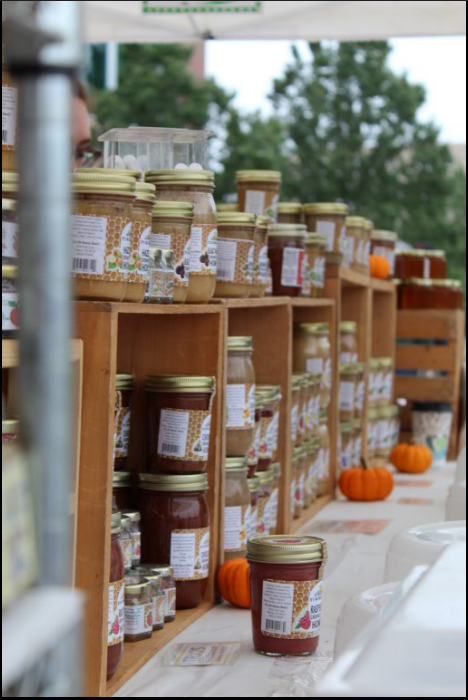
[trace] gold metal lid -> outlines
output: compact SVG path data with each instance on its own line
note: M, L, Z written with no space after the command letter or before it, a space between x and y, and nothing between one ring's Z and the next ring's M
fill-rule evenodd
M292 461L295 462L302 458L306 453L306 451L305 447L301 445L302 446L297 446L293 448L292 457Z
M6 419L2 421L2 435L20 435L20 421L17 419Z
M163 577L160 573L157 573L148 569L144 567L139 567L131 570L138 573L144 580L149 582L154 585L160 584L161 586Z
M353 430L353 424L350 422L342 422L340 425L340 432L343 434L350 434Z
M122 512L118 511L117 512L113 512L111 518L111 532L112 534L116 534L120 532L121 530L121 513Z
M366 367L367 367L366 363L362 362L359 362L355 364L356 368L356 372L359 374L364 374L366 371Z
M257 472L256 476L259 480L260 484L260 486L268 485L272 483L273 483L275 477L271 471L272 470L266 470L268 471L263 471Z
M216 205L217 210L218 214L221 213L228 213L239 212L239 207L238 203L221 203Z
M126 517L127 518L132 522L140 522L141 518L141 516L140 512L133 510L122 510L122 516Z
M134 178L126 176L121 176L109 174L96 174L85 172L75 173L71 175L71 185L73 193L82 194L96 194L113 195L135 197L135 186L136 182Z
M354 364L345 364L340 366L340 375L355 375L357 374L361 371L359 370L358 365L353 363Z
M156 186L150 183L137 181L135 184L135 190L137 197L137 201L141 201L153 204L155 202L156 192Z
M312 203L304 205L304 213L307 214L342 215L346 215L348 212L348 206L342 203Z
M2 278L14 280L15 279L17 279L18 275L18 266L14 265L2 265Z
M133 375L129 374L117 374L116 377L116 389L134 389L134 379Z
M2 198L2 212L11 212L16 211L17 205L16 201L12 199L8 199Z
M241 472L247 471L248 467L248 459L240 457L226 457L225 462L225 467L226 471L243 471Z
M268 235L270 238L281 237L287 237L304 238L305 241L307 232L307 228L305 225L297 224L274 224L269 227L268 231Z
M309 385L308 374L302 373L300 374L294 374L292 378L292 387L293 391L298 391L305 388Z
M369 411L369 420L375 420L379 418L379 409L377 408L370 408Z
M280 202L277 208L278 214L286 214L284 215L291 214L295 215L297 214L301 215L303 211L303 207L301 203L291 202Z
M382 230L375 230L372 235L372 241L383 241L392 242L396 243L399 238L398 234L394 232Z
M94 167L90 168L83 167L74 169L74 173L87 173L91 174L107 176L107 175L125 177L131 177L136 180L140 180L142 176L142 172L139 170L131 170L115 168L106 168Z
M456 289L462 289L462 282L458 280L442 279L444 280L437 279L432 280L434 286L437 287Z
M157 201L152 211L152 218L182 218L193 219L194 213L194 204L189 202Z
M238 212L218 212L217 217L219 226L239 226L246 227L244 226L253 227L256 225L256 215L254 214Z
M369 363L370 369L375 370L377 370L381 368L381 359L383 358L371 358Z
M443 250L425 250L424 252L427 257L440 258L445 259L446 257L446 252Z
M140 595L146 592L150 597L150 586L149 582L144 580L140 577L136 577L128 576L125 580L125 593L136 595Z
M307 452L307 454L310 454L320 449L320 440L316 436L312 437L304 443L304 446Z
M131 521L130 518L121 514L121 528L125 530L130 528Z
M322 380L322 375L320 374L310 374L310 373L306 375L308 378L308 383L309 387L312 386L316 386L321 384Z
M249 561L269 563L286 564L290 564L311 563L317 561L326 561L327 557L327 548L326 543L322 539L306 535L268 535L251 538L248 542L248 550L247 557Z
M190 393L205 392L214 392L216 382L215 377L193 376L163 375L161 376L148 376L146 382L146 390L150 392Z
M269 223L269 219L268 217L263 215L259 215L258 217L257 215L257 221L256 223L257 229L268 229Z
M393 366L393 359L390 357L384 357L380 358L380 367L384 369L391 369Z
M427 287L433 287L434 283L433 279L419 278L411 278L407 280L400 280L401 285L406 286L410 285L414 286Z
M320 423L325 424L323 423L328 423L328 410L326 409L321 409L320 412Z
M205 491L209 489L208 476L206 473L196 474L182 474L178 475L172 474L153 474L141 473L139 476L139 488L144 490L188 492L197 491Z
M366 219L365 222L365 227L367 231L373 231L375 226L373 221L369 219Z
M368 220L363 217L357 216L348 216L346 220L346 226L350 228L367 228L367 221Z
M340 332L343 333L353 333L351 334L357 333L358 324L356 322L352 321L344 321L340 323Z
M355 431L361 431L363 426L363 422L362 419L358 418L354 418L356 419L353 419L353 427Z
M132 472L124 471L113 471L113 486L116 487L123 486L127 486L131 485L132 477Z
M303 333L313 335L328 335L330 332L330 325L327 323L299 323L294 325L294 332L299 333Z
M213 171L205 170L179 169L168 169L164 170L158 170L148 171L145 176L146 181L157 185L170 184L182 185L184 184L191 185L210 186L214 186L215 174Z
M174 577L174 570L172 566L169 565L147 564L146 563L145 568L159 574L163 577Z
M275 182L280 183L282 179L282 175L280 171L254 170L244 170L236 172L236 178L237 182Z
M306 238L306 246L309 245L319 245L325 247L327 242L325 236L322 235L318 233L312 232L308 232Z
M2 171L2 192L11 193L16 193L18 190L19 177L17 171Z
M264 395L256 390L255 393L255 409L259 409L263 408L264 404Z
M250 490L251 491L255 491L259 489L260 487L260 481L258 477L259 476L248 477L248 483Z
M227 343L228 351L249 351L249 352L253 350L253 338L247 336L243 337L241 336L230 336Z
M398 250L397 252L397 256L400 257L414 257L421 258L426 256L426 251L419 249L412 249L408 250Z
M281 392L281 387L272 385L256 385L256 394L259 394L263 399L264 404L281 400L282 397Z
M274 477L277 478L281 477L282 472L281 465L281 464L277 462L272 464L271 463L270 469Z

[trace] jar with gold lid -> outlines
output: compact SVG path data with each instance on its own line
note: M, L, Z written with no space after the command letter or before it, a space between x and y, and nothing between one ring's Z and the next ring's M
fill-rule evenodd
M362 273L364 269L362 262L362 252L366 242L367 219L359 216L349 216L346 220L346 231L347 247L345 259L348 267L351 267L355 270Z
M257 386L257 394L262 401L260 437L260 444L258 454L258 471L265 471L269 469L272 462L276 460L278 447L279 423L281 397L281 387L277 386L263 385Z
M295 446L299 444L299 418L301 410L301 403L302 375L297 375L293 376L292 385L291 423L291 440L293 445Z
M253 282L250 291L251 298L260 298L264 296L271 283L271 272L270 263L268 255L268 218L264 216L258 216L256 220L256 225L254 233L254 261Z
M320 408L326 409L330 403L332 387L332 361L330 337L330 327L328 323L301 323L294 326L293 352L293 364L295 372L305 372L322 376Z
M192 202L174 201L157 201L152 211L152 226L150 244L152 248L160 248L166 250L172 250L174 254L174 303L185 303L188 294L190 273L190 252L191 232L194 213L194 206Z
M226 454L230 457L244 457L248 456L255 439L255 393L256 389L255 376L255 371L253 363L253 337L247 337L229 336L228 341L228 353L226 399Z
M190 203L194 205L194 216L191 230L190 253L190 270L187 303L208 303L213 297L216 286L217 260L217 244L218 240L216 207L213 195L215 186L213 171L181 169L179 170L167 170L149 171L146 175L146 181L155 184L157 188L157 203L164 201Z
M394 363L393 358L389 357L380 358L380 370L382 378L382 390L380 395L379 406L388 406L393 401L394 383Z
M217 203L216 206L218 215L220 213L228 213L239 212L239 207L238 203Z
M375 460L378 447L379 431L379 408L371 408L369 411L368 421L367 444L368 461Z
M281 466L277 461L271 465L270 469L273 479L270 501L270 533L275 535L278 531L279 498L279 490L282 473Z
M17 129L18 90L16 83L9 72L7 67L2 59L2 170L10 171L16 169Z
M248 455L249 478L255 476L257 469L259 460L260 444L262 428L262 422L261 422L264 403L263 400L263 395L257 391L255 393L255 418L254 439Z
M318 485L318 462L320 447L318 437L314 437L306 442L304 445L306 452L307 460L305 486L305 506L306 508L316 500Z
M257 522L257 534L270 534L271 520L271 516L270 512L272 491L274 480L274 476L271 470L269 468L268 470L257 474L260 486L258 499Z
M17 199L19 179L17 171L2 171L2 199L15 200Z
M433 308L447 310L462 310L464 307L464 295L462 282L457 280L449 280L444 279L440 280L433 280L434 287L433 296Z
M319 439L320 445L319 465L318 484L318 496L325 495L328 491L330 478L331 456L331 441L328 420L328 414L327 410L322 410L320 414Z
M255 250L254 236L256 227L256 215L246 213L220 213L218 217L218 256L217 281L215 297L220 298L248 298L251 294L254 276Z
M121 527L121 512L112 513L111 528L110 563L108 597L108 625L107 648L107 679L109 680L117 671L123 655L124 641L124 615L125 601L124 597L125 577L125 569L123 553L120 543Z
M361 464L363 441L362 443L363 433L363 424L362 419L358 418L353 420L353 466L358 466Z
M114 420L114 469L126 471L127 466L130 440L132 409L132 400L134 385L134 375L120 374L116 376L116 390Z
M153 603L151 595L151 587L149 581L139 576L128 575L125 579L125 607L124 612L125 642L136 642L151 638L153 630Z
M326 241L324 237L319 234L312 233L308 233L306 239L305 247L306 253L304 270L303 293L304 297L320 298L324 296L326 262L325 253Z
M398 251L396 261L396 277L401 280L420 279L447 279L448 264L445 251L439 250L431 250L411 249L413 250Z
M340 423L340 460L341 472L352 467L353 466L354 452L354 430L353 423L348 421Z
M2 339L17 340L20 326L20 306L19 291L17 282L18 274L18 267L15 265L2 265Z
M356 258L357 264L356 269L363 274L370 275L370 266L371 244L372 236L375 228L372 220L365 219L365 225L363 233L363 239L359 245Z
M304 205L304 209L305 221L308 231L317 233L325 237L326 241L326 252L329 253L333 252L342 255L343 251L343 242L346 235L346 217L348 213L348 208L345 204L337 203L314 203Z
M305 506L305 492L306 470L306 464L307 460L306 451L303 447L296 447L293 451L292 461L293 469L295 476L295 499L294 518L297 519L301 517Z
M283 224L301 224L302 222L303 209L302 204L294 202L280 202L278 205L278 223Z
M340 369L340 381L339 404L339 409L340 421L344 423L353 421L355 414L355 410L357 386L357 372L356 365L352 364L342 365Z
M278 206L280 189L282 177L280 172L276 171L248 170L236 172L236 178L238 191L239 211L268 217L269 223L276 223L278 214L277 210Z
M384 391L384 380L381 365L381 358L371 358L369 365L369 404L370 408L376 408L379 404Z
M270 225L268 236L268 253L272 272L274 296L286 296L297 297L302 294L303 278L305 255L306 227L302 225L282 224Z
M2 198L2 265L13 265L17 264L19 249L18 231L16 209L16 201L12 199L8 199Z
M340 365L356 364L358 361L358 327L356 322L350 321L343 321L340 325Z
M246 458L228 457L225 461L225 498L224 521L224 555L226 560L238 557L245 556L247 547L248 518L250 517L251 501L251 495L248 480L248 463Z
M385 257L390 262L390 276L394 277L395 273L396 259L396 247L398 240L398 234L390 231L379 230L375 230L372 235L371 246L371 255Z
M356 363L355 367L356 379L355 406L355 418L362 419L364 412L366 397L366 388L367 380L366 363Z
M250 492L251 502L251 509L249 513L249 517L247 519L247 538L248 540L256 535L257 531L258 517L258 502L260 491L260 479L256 476L248 476L248 484Z
M321 383L322 379L321 375L315 374L307 374L307 399L305 421L305 439L309 440L313 437L317 437L320 415L320 399Z

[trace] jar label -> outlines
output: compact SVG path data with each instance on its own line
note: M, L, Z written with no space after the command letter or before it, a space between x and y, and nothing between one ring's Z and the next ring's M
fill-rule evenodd
M255 214L261 216L265 214L266 198L266 194L264 191L252 190L247 190L246 194L245 207L245 212Z
M125 458L128 456L131 425L131 409L128 407L120 407L116 410L115 419L114 450L114 458ZM122 402L121 397L121 392L117 391L117 405L121 406Z
M18 227L15 222L2 221L2 257L7 258L12 258L14 259L18 257L19 250Z
M301 472L298 479L296 477L296 484L295 497L296 505L304 505L305 478L305 474Z
M176 613L176 588L169 588L164 590L165 602L165 617L174 617Z
M298 424L298 433L299 437L304 436L306 431L306 407L302 401L301 403L301 409L299 413Z
M150 239L150 247L157 248L164 250L171 250L172 236L164 234L152 232Z
M247 540L254 536L255 536L255 529L253 528L253 524L252 520L253 514L252 506L250 505L249 505L246 510L245 519L245 524L247 536Z
M326 238L326 251L331 252L335 250L335 243L336 227L335 223L326 221L318 221L316 225L316 232Z
M342 445L341 452L341 467L343 471L352 467L353 465L354 450L353 447L353 439L348 439L346 446L344 450ZM343 439L342 444L343 446Z
M249 506L242 506L226 507L224 515L225 516L224 527L224 551L229 553L238 552L245 550L247 546L247 513Z
M272 417L262 417L260 423L261 428L260 433L259 457L261 460L272 459L272 444L269 438L271 435L270 426L272 422Z
M191 238L180 234L169 235L158 233L152 233L150 240L150 246L154 248L159 248L167 250L173 250L175 263L175 278L174 283L175 287L187 288L189 284L191 245Z
M159 269L152 260L149 265L148 280L148 297L150 302L154 303L158 301L163 302L172 302L174 295L174 291L175 277L173 269Z
M129 222L122 231L120 250L122 251L123 259L122 270L128 275L131 263L133 272L135 269L135 260L134 251L132 251L133 240L132 237L132 222Z
M310 297L312 290L311 274L311 270L309 264L307 255L305 255L303 262L303 268L302 275L303 279L302 290L302 296Z
M153 626L164 624L165 619L166 615L165 602L165 596L163 595L159 596L157 595L152 597L152 608L153 622Z
M296 487L296 483L295 479L292 479L291 483L290 492L290 511L292 516L294 516L295 509Z
M124 254L121 246L123 229L131 222L116 216L108 217L76 214L71 216L71 242L73 258L72 272L77 279L92 279L100 276L104 281L121 282L125 280L127 272L124 266Z
M358 357L357 353L345 352L341 352L340 355L340 364L343 365L356 364L358 361Z
M298 434L299 410L298 405L294 405L291 411L291 437L294 444L297 440Z
M243 430L255 428L255 385L249 384L228 384L226 393L227 415L227 428L231 430Z
M308 430L313 430L319 426L320 416L320 396L318 395L309 399L307 411L306 416L306 426Z
M275 448L275 438L276 440L275 431L276 433L275 426L276 426L275 421L274 415L267 428L267 442L269 446L269 452L272 459L277 448Z
M274 414L272 423L271 427L272 439L273 444L272 445L273 454L272 456L276 455L278 449L279 437L279 423L280 413L279 409L276 409Z
M270 281L271 275L270 263L268 253L268 246L264 246L260 243L259 258L259 266L260 284L264 285L268 285Z
M210 528L202 528L200 529L178 530L173 531L171 537L171 565L174 569L174 577L176 581L185 581L205 579L208 578L209 570L210 546Z
M354 263L355 257L355 241L354 237L350 236L346 236L346 260L349 267Z
M324 256L318 256L315 260L312 268L309 268L309 273L310 281L312 289L324 289L325 283L326 259Z
M16 145L17 108L17 102L18 92L16 88L6 86L2 86L2 147L6 150L13 150Z
M302 288L303 282L303 264L305 255L305 251L297 248L285 248L283 251L282 270L281 283L283 287L289 287Z
M152 631L153 627L153 603L141 605L125 605L125 635L134 636Z
M192 461L207 461L209 453L209 448L211 428L211 411L188 411L169 409L162 409L161 416L158 443L158 454L168 459Z
M250 523L250 527L248 537L249 539L257 534L258 520L258 506L253 506L251 512Z
M271 495L270 502L270 532L272 533L276 532L278 520L279 498L279 488L274 488Z
M141 559L141 531L136 531L131 533L132 541L132 560L133 566L138 565Z
M293 639L307 639L319 636L321 621L322 595L322 581L297 581L291 582L287 581L265 580L263 584L262 599L262 613L261 630L264 635L269 637Z
M132 568L133 558L133 544L131 536L126 537L123 532L120 538L120 543L123 555L124 561L124 566L126 571L128 571Z
M218 255L217 278L219 282L231 282L238 285L251 285L253 281L253 262L254 244L250 241L240 241L225 239L218 239Z
M216 275L217 271L217 257L218 235L217 229L211 225L200 225L192 226L191 233L190 260L190 274L203 275Z
M324 367L324 375L323 379L325 386L328 390L332 388L332 363L331 359L327 359L325 362Z
M257 511L257 535L266 535L270 534L270 524L271 520L270 511L270 496L259 496L258 500Z
M257 422L255 429L255 435L253 444L249 452L248 458L249 462L249 466L256 466L258 463L260 449L261 433L261 422Z
M123 643L124 638L124 610L125 606L124 599L124 592L125 580L111 582L109 586L108 611L108 646L112 646Z
M19 297L15 285L12 280L2 279L2 331L18 331L20 323L19 304Z
M321 358L307 358L306 367L307 373L318 375L323 375L324 371L324 360Z
M339 407L340 411L345 412L349 412L353 411L355 404L355 382L340 381Z
M393 397L393 372L388 372L385 377L384 388L384 396L387 401L391 402L391 401Z

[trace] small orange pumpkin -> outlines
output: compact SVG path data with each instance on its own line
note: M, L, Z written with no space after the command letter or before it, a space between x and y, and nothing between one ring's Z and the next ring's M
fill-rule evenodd
M390 460L391 464L400 472L414 474L422 474L429 470L433 462L433 455L430 449L423 445L418 445L413 439L409 444L403 443L396 446L391 453Z
M251 604L250 577L250 568L246 558L235 558L224 563L220 568L218 574L218 584L219 590L223 598L233 606L250 610Z
M370 257L370 272L372 277L375 278L385 280L389 279L391 271L390 261L386 258L382 256L372 255Z
M343 471L340 477L339 485L342 492L349 500L362 502L365 501L383 501L393 492L394 482L392 474L386 467L378 467L368 468L367 463L362 459L362 466L357 468L350 468Z

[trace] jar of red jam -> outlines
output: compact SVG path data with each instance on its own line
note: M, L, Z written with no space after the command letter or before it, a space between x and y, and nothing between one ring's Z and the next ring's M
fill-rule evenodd
M124 558L120 544L121 524L121 512L112 513L111 536L110 569L108 606L108 641L107 664L107 679L111 678L116 672L122 659L124 643L124 611L125 577Z
M145 581L150 584L151 599L153 608L152 612L153 624L153 631L158 631L164 628L165 624L165 614L166 610L165 603L165 597L162 585L163 581L161 574L153 571L148 567L139 566L132 569L132 574L139 576Z
M127 466L130 439L131 421L131 407L134 384L133 375L119 374L116 379L115 418L114 441L114 469L119 470L125 470Z
M434 285L433 300L433 308L437 309L460 310L464 309L464 296L462 283L456 280L436 279L432 281Z
M268 239L269 257L272 269L273 283L273 296L301 297L303 284L303 274L305 258L306 227L302 225L282 224L270 226Z
M132 472L114 472L113 477L113 511L118 511L131 510L134 504L132 481Z
M167 561L173 567L177 593L177 609L189 609L198 607L204 601L208 582L210 559L210 515L206 494L208 490L208 476L204 474L140 474L139 479L141 524L142 528L142 560L143 564L155 561Z
M257 393L262 397L263 405L261 416L260 441L259 454L257 470L259 472L268 470L276 456L278 444L279 406L281 399L281 391L280 387L262 385L257 387Z
M313 654L318 647L321 621L323 574L327 558L327 546L323 540L312 536L271 535L253 538L248 544L248 560L250 565L253 637L254 648L257 652L268 656L305 656Z
M407 280L415 278L422 279L447 279L448 264L445 252L440 250L417 250L400 251L397 255L396 264L396 277L401 280Z
M257 534L258 516L258 501L260 493L260 479L256 476L247 478L251 497L251 508L248 520L247 521L247 536L248 540Z
M430 279L414 278L402 282L399 286L398 291L398 307L402 310L426 310L433 309L435 305L434 298L434 281Z
M149 569L155 573L160 575L162 580L162 587L165 598L165 615L164 622L167 623L174 621L176 618L176 584L174 576L174 571L173 567L166 565L161 565L147 564L144 568Z
M182 376L167 375L147 377L148 413L148 464L151 471L162 473L200 473L206 470L209 454L212 408L212 404L215 388L214 377Z

